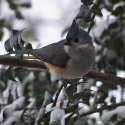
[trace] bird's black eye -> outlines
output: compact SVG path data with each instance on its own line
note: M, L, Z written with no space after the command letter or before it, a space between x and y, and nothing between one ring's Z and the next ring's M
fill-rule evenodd
M79 40L80 39L76 38L75 37L74 42L78 43L76 42L79 42Z

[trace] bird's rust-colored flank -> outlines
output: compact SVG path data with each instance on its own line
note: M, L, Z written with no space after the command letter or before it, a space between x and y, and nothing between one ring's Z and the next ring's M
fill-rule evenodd
M61 68L52 64L45 62L44 63L46 67L47 67L49 71L61 71Z

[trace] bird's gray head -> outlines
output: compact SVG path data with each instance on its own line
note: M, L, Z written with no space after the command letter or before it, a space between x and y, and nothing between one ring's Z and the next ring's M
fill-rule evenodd
M80 44L84 45L82 44L88 44L92 45L91 37L90 37L88 33L78 26L75 19L74 19L70 28L69 29L68 33L66 37L66 43L65 41L64 45L82 45Z

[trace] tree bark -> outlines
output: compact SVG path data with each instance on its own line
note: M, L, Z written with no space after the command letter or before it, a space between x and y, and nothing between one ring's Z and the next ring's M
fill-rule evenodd
M19 59L15 57L9 56L0 56L0 63L1 65L14 66L20 66L30 68L45 69L47 69L43 62L41 61L35 60L23 59ZM118 85L125 85L125 78L120 77L116 76L106 73L99 72L94 70L91 70L86 76L93 79L107 83L110 83Z

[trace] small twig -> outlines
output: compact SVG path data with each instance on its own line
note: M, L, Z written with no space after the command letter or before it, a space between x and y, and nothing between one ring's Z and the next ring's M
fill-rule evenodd
M88 34L90 32L92 27L94 23L94 19L96 15L95 12L92 17L90 25L88 29ZM98 0L97 4L95 5L99 6L99 5L101 1L102 0Z
M30 111L34 109L35 108L25 108L22 113L21 116L21 118L20 118L23 123L26 123L24 121L24 117L30 118L30 120L34 120L34 117L31 117L31 113L30 115L25 115L25 112L29 110L30 110Z
M92 20L88 29L88 34L90 32L92 27L94 23L94 19L96 15L97 14L93 14L92 19Z
M81 117L89 115L94 113L101 112L104 110L108 110L116 108L120 106L124 106L125 104L125 102L121 102L121 103L114 104L106 106L100 107L102 108L94 109L93 109L87 112L80 114Z
M54 101L52 107L56 106L57 101L60 93L63 87L63 83L58 90L56 94L56 96Z

